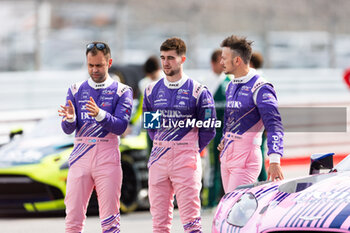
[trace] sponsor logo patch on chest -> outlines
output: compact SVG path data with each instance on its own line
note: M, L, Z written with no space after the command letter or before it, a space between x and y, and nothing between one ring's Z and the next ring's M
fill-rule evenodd
M239 101L228 101L227 104L227 108L241 108L242 107L242 103Z
M241 91L246 91L247 92L251 90L251 87L245 85L241 87Z

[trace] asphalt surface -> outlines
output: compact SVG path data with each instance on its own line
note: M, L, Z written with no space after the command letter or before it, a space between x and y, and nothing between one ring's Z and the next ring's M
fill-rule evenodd
M0 220L0 233L64 233L64 216L51 216L29 217L25 217L2 217ZM146 210L141 212L136 212L129 214L125 214L121 216L121 232L126 233L152 233L152 222L150 213ZM96 233L101 232L99 216L88 216L84 228L84 233ZM202 213L203 232L211 232L211 224L215 210L207 210ZM178 210L175 209L171 233L183 232L183 230Z

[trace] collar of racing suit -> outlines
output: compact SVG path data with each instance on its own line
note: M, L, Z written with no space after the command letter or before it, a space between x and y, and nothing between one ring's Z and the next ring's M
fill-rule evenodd
M97 83L93 81L91 77L88 80L88 82L89 86L95 89L100 89L109 87L113 82L113 80L108 74L107 77L105 81L101 83Z
M247 75L242 77L236 78L232 78L232 82L233 84L246 83L257 74L257 71L255 69L251 68L249 68L249 71Z
M183 74L180 80L176 81L177 82L172 82L168 81L166 77L164 79L164 85L170 89L177 89L181 87L188 79L188 76L187 75L183 73Z

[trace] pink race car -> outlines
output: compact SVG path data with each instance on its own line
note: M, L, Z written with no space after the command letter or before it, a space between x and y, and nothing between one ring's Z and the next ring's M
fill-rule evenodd
M263 183L256 183L251 185L241 186L232 192L226 194L221 200L218 206L214 217L212 229L212 233L268 233L272 232L276 233L297 232L350 232L350 154L337 165L333 169L333 153L328 154L317 154L311 156L310 176L275 182ZM329 173L319 174L321 169L331 169Z

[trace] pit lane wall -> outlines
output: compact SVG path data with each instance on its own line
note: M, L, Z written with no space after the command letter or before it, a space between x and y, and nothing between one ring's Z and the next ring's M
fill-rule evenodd
M261 71L263 76L273 84L276 90L286 131L284 140L285 144L285 159L296 159L301 161L314 153L335 152L337 156L343 156L350 153L349 113L350 101L350 91L343 82L343 70L337 69L267 69ZM37 120L53 112L57 112L59 105L64 103L67 89L72 83L83 80L88 77L85 70L70 71L20 72L12 72L0 73L0 144L7 143L9 131L17 128L30 129ZM210 70L184 70L188 75L205 84L209 84L214 80L208 80ZM292 115L298 111L304 115L301 119ZM313 111L316 109L322 109L322 111ZM336 107L340 111L333 111Z

